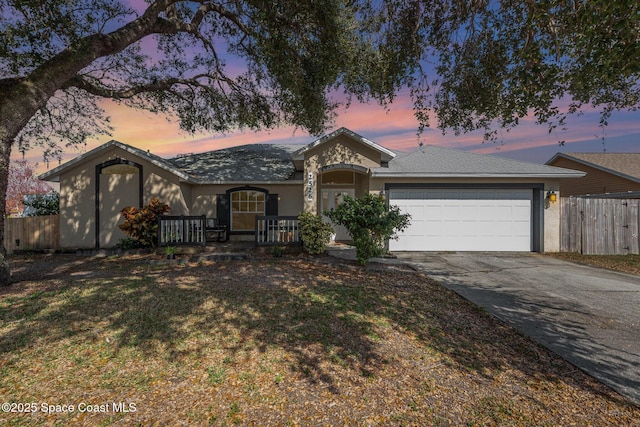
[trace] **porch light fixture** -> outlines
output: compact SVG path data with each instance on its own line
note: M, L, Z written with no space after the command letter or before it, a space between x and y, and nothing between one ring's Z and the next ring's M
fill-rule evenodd
M549 202L554 203L557 201L557 196L553 188L549 188L551 189L547 192L547 198Z

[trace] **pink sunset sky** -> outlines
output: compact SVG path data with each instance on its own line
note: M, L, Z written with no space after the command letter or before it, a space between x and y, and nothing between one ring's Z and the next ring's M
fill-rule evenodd
M598 125L599 115L594 111L573 117L568 122L568 129L550 134L546 125L536 125L533 118L522 120L520 125L508 132L501 131L497 142L483 142L482 133L455 135L449 132L444 135L438 128L426 129L421 136L417 135L418 123L413 114L411 100L407 97L398 97L387 110L376 104L353 104L347 109L340 109L334 123L329 132L343 126L377 143L394 150L411 151L417 148L420 143L501 156L543 164L557 152L640 152L640 112L618 112L614 114L604 132ZM106 101L104 106L111 118L114 129L112 136L91 140L84 146L77 149L67 149L62 162L67 161L112 139L146 150L165 158L170 158L180 154L202 152L251 143L308 143L316 139L303 130L287 127L264 131L241 131L224 134L186 134L180 130L176 121L167 121L166 117L139 110L135 110ZM48 166L42 162L42 152L36 148L26 154L26 158L33 163L39 163L37 172L44 172ZM23 156L15 151L13 157L17 159ZM561 140L566 141L564 146L558 145ZM49 168L58 165L50 162Z
M598 126L599 116L597 112L589 112L570 118L567 124L568 130L549 133L547 125L536 125L534 118L524 118L514 130L500 132L497 142L483 142L483 132L455 136L451 131L444 135L436 128L426 129L421 136L417 135L418 123L413 114L411 98L405 93L399 94L387 110L376 104L359 104L355 102L347 109L339 109L337 118L328 131L345 127L375 142L393 150L412 151L421 143L507 157L542 164L559 151L564 152L640 152L640 112L615 112L604 131ZM221 134L202 134L190 135L180 131L176 121L167 121L165 117L140 110L134 110L105 100L103 106L111 118L114 131L111 135L88 141L86 146L66 150L62 162L67 161L112 139L146 150L165 158L170 158L180 154L202 152L251 143L310 143L316 138L301 130L288 127L258 132L249 131ZM42 150L34 149L25 155L31 163L38 163L38 172L57 166L57 162L46 165L42 160ZM145 38L142 42L143 51L152 54L156 47L153 38ZM141 0L125 0L140 14L147 4ZM229 58L228 67L244 67L242 63ZM14 149L13 158L18 159L23 155ZM559 141L565 141L565 146L559 146Z

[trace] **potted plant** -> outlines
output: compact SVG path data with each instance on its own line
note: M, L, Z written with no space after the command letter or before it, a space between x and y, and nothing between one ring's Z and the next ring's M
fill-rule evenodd
M280 246L274 246L271 251L272 255L277 258L278 258L282 257L283 253L283 248Z
M165 248L165 252L167 256L167 259L175 259L176 249L176 247L172 246L168 246Z

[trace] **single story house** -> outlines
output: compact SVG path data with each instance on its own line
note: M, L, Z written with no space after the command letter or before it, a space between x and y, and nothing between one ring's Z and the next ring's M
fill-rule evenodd
M623 198L627 197L640 198L640 153L614 153L603 152L599 153L558 153L545 164L582 171L587 175L583 178L571 178L563 181L563 196L580 196L593 195Z
M560 205L550 201L549 194L559 197L561 180L583 177L584 172L427 145L409 153L401 153L388 149L345 128L341 128L306 145L253 144L166 159L123 143L111 141L43 174L40 179L60 182L60 238L62 248L101 248L114 246L124 234L118 229L121 208L128 206L142 206L155 196L171 206L171 215L205 215L227 225L231 240L253 237L256 215L294 216L304 211L321 213L335 207L345 195L358 197L369 193L384 194L388 202L411 214L411 226L388 244L391 251L559 251ZM350 238L339 229L337 240Z

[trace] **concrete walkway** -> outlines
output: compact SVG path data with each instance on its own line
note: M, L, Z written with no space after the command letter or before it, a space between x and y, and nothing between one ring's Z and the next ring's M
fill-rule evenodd
M395 253L399 257L395 262L407 263L493 314L500 319L538 342L613 389L640 404L640 277L581 265L534 253L410 253ZM330 249L330 255L354 260L354 250L343 249ZM388 264L389 259L379 260Z

